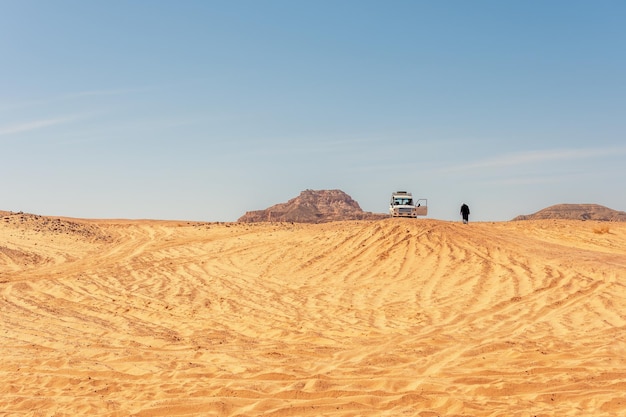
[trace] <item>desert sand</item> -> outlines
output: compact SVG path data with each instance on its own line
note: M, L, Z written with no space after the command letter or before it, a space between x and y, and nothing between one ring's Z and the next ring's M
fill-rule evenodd
M571 416L626 416L626 224L555 220L461 224L447 221L395 219L318 224L264 223L259 224L69 219L2 212L0 219L0 349L0 416Z

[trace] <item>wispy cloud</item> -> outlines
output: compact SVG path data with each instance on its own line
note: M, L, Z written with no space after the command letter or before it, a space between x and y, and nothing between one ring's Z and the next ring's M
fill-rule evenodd
M70 92L54 96L43 98L27 100L19 102L0 103L0 110L5 111L32 107L49 105L54 104L59 102L75 100L85 98L103 97L112 96L118 96L153 90L155 87L148 87L129 89L88 90L75 92Z
M68 117L64 117L38 120L17 124L10 125L6 126L0 126L0 136L6 136L14 134L22 133L40 129L48 127L62 124L70 122L76 119L78 117L72 116Z
M541 162L545 162L588 159L622 154L626 154L626 146L620 146L618 147L586 148L566 149L538 150L504 154L499 156L477 161L472 163L453 166L441 170L451 172L466 171L480 169L527 165Z
M122 89L96 90L82 91L73 93L69 93L59 97L59 99L69 99L85 97L111 96L125 95L140 92L148 91L153 89L153 87L146 87L144 88Z
M487 180L482 180L480 184L489 185L505 186L526 185L553 184L575 179L585 175L584 173L576 173L572 174L551 175L535 176L517 176L501 178L495 178Z

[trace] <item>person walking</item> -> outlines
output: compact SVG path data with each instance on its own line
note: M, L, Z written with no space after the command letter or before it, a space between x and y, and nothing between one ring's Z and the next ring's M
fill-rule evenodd
M460 214L461 214L463 219L463 223L466 224L468 223L469 219L470 210L467 204L463 203L460 209Z

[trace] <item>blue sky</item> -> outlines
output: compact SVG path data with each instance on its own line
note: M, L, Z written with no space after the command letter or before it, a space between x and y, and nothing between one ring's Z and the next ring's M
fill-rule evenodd
M626 4L622 1L163 1L1 0L0 5L0 167L0 210L89 218L140 218L215 221L233 221L245 213L289 200L305 189L341 189L353 197L365 211L386 212L391 191L408 190L428 200L431 219L458 220L459 205L469 203L474 221L502 221L558 203L595 203L626 211Z

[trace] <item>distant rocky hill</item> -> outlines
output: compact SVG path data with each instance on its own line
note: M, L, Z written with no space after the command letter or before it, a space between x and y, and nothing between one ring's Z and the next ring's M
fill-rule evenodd
M21 212L14 212L0 211L0 220L4 226L15 227L24 230L29 230L36 233L43 233L61 235L69 235L97 241L108 241L112 239L97 226L88 222L39 215Z
M239 218L237 222L267 222L271 221L280 222L319 223L347 220L376 220L388 217L384 214L364 212L356 201L343 191L339 190L304 190L298 196L284 203L277 204L263 210L249 211Z
M555 219L586 220L605 221L626 221L626 212L614 210L597 204L559 204L551 206L529 215L521 215L514 218L513 221L522 220Z

